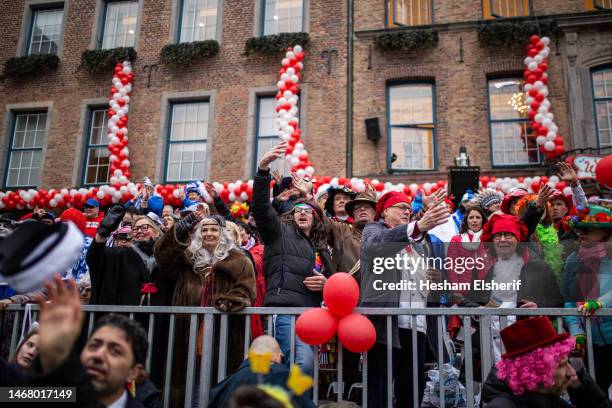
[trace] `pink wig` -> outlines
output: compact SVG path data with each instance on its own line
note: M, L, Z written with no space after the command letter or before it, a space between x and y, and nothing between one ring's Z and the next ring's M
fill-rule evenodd
M567 339L542 347L536 349L530 352L511 358L503 359L496 364L498 380L499 379L507 383L515 395L520 395L527 391L534 391L540 386L552 386L554 383L554 372L561 360L567 356L575 348L575 339L569 336Z

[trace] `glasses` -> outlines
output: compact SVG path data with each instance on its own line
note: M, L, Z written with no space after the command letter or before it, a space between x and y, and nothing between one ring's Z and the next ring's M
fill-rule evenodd
M410 210L411 212L411 206L407 204L397 204L390 207L392 208L396 208L401 210L402 211L406 211Z
M300 207L294 209L294 212L300 214L311 214L313 213L313 209L311 208L306 208Z
M151 226L147 224L142 224L144 225L136 226L132 226L132 232L140 232L138 231L146 232L150 230L151 228Z
M512 233L508 232L499 232L494 235L493 238L494 241L499 241L503 238L506 240L514 239L515 237L516 236Z

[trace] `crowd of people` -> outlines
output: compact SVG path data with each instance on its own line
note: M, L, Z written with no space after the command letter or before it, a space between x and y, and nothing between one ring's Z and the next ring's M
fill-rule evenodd
M322 185L315 191L311 181L296 174L284 178L269 168L272 163L286 154L287 142L281 142L262 157L254 178L252 203L244 219L236 219L210 183L190 183L185 190L181 209L166 205L147 178L137 196L122 206L116 205L102 212L96 199L86 201L84 211L72 208L59 215L41 207L17 220L12 213L0 215L0 246L10 241L12 233L30 223L73 223L85 237L79 259L40 291L17 293L7 285L0 286L0 309L11 304L41 303L39 323L23 336L13 357L0 368L0 385L76 383L80 406L132 407L159 406L165 346L156 336L149 345L142 321L112 314L98 320L79 357L71 346L79 342L83 323L79 305L210 306L228 314L250 306L270 307L271 321L253 314L248 335L242 317L230 314L227 370L234 374L211 390L211 407L244 406L240 401L271 396L265 389L236 389L243 382L255 385L257 376L250 376L242 351L246 335L256 349L268 350L274 357L274 374L284 383L291 358L305 374L314 375L314 348L293 335L291 317L280 313L283 307L320 307L326 280L336 272L349 272L361 285L360 307L421 308L438 307L577 308L585 317L567 316L562 327L551 328L555 335L545 336L551 324L549 318L509 319L510 326L502 330L498 321L491 322L496 367L487 378L478 378L479 362L475 362L475 379L483 383L481 399L492 407L549 406L610 406L607 394L612 382L612 317L592 316L598 309L612 307L611 200L588 201L574 170L564 162L557 165L558 177L572 187L571 197L543 183L536 195L518 188L505 195L495 190L466 191L456 207L444 188L417 200L394 190L379 197L371 186L358 193L345 186ZM368 352L368 407L387 406L387 365L392 365L395 407L413 406L415 385L419 402L423 399L427 363L438 361L438 341L435 321L423 316L394 316L389 337L384 316L369 316L377 331L376 345ZM170 406L183 406L189 339L189 317L176 316ZM398 254L412 261L428 258L457 260L471 257L485 260L467 270L415 262L416 268L388 267L382 275L372 272L376 257L394 257ZM519 287L476 290L469 284L439 291L423 289L396 291L372 290L381 279L387 282L428 282L463 284L521 281ZM591 323L595 382L582 367L571 367L568 358L585 349L587 320ZM527 366L527 355L544 352L548 366L526 380L514 377ZM361 377L359 353L344 353L344 378L357 383ZM458 319L448 318L445 323L452 342L466 336ZM148 346L154 351L150 379L144 369ZM293 399L294 406L312 406L312 395ZM168 321L162 317L156 321L156 333L167 333ZM196 357L200 361L203 345L200 331ZM135 393L125 391L127 385L138 381ZM392 343L392 361L387 361L388 343ZM472 344L478 345L479 330L474 331ZM204 191L214 200L210 205L204 201ZM260 337L268 330L273 338ZM411 332L415 324L416 343ZM217 351L219 338L212 343Z

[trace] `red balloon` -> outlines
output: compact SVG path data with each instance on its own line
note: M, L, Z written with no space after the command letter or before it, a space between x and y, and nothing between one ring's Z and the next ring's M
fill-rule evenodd
M539 66L540 69L545 72L548 68L548 64L544 62L542 62Z
M527 79L527 82L531 84L534 84L538 79L539 78L532 74L530 74Z
M536 101L538 102L542 102L545 98L546 97L542 94L540 93L536 93L538 94L535 97Z
M608 155L600 160L597 164L595 169L596 177L597 181L601 184L608 187L608 188L612 188L612 155Z
M540 105L540 103L538 102L533 102L530 106L532 110L537 111Z
M562 191L567 187L567 183L564 181L559 181L555 187L558 190Z
M547 183L549 180L548 176L541 176L540 178L540 182L545 183Z
M296 333L301 340L310 345L319 345L328 341L335 334L338 324L338 320L328 309L318 308L314 308L305 312L298 317L295 327Z
M540 40L540 37L537 35L532 35L529 40L531 44L535 46Z
M531 186L532 192L533 190L536 194L539 191L540 187L540 183L538 181L534 181L533 183L532 181L530 188Z
M541 78L542 74L543 74L543 70L541 68L537 68L533 71L533 75L537 78Z
M357 313L353 313L342 318L338 325L338 337L343 346L350 351L357 353L365 352L371 349L376 341L376 331L370 320L366 317Z
M555 155L555 156L559 156L563 154L565 151L565 149L563 145L557 145L553 151Z
M535 48L531 47L529 51L528 52L528 56L530 57L534 57L538 54L538 50Z
M359 298L359 286L357 282L352 276L345 272L339 272L332 275L327 281L323 290L323 297L325 304L334 315L340 318L345 316L351 313L353 309L357 305Z

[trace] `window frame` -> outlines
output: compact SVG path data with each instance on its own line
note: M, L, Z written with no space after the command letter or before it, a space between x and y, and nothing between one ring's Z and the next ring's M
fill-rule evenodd
M493 2L497 0L482 0L482 11L483 19L488 20L498 20L510 18L518 18L531 16L532 4L532 0L522 0L525 11L526 9L526 14L514 16L493 15Z
M417 172L419 173L434 172L438 171L439 164L437 146L437 112L436 87L435 80L421 80L395 81L387 82L386 87L386 120L387 142L386 160L387 166L387 171L389 174L396 173ZM431 168L427 169L411 168L413 169L399 169L393 168L392 157L393 153L392 148L392 128L395 127L421 129L418 126L423 124L399 125L391 125L391 111L390 107L391 103L391 88L395 86L410 85L424 85L422 84L430 85L432 90L432 143L432 156L433 164Z
M174 43L181 44L181 36L183 20L183 14L184 10L185 0L178 0L178 22L175 35L174 36ZM215 17L215 33L214 37L207 40L214 40L218 41L219 37L221 23L220 14L222 11L222 0L215 0L217 3L217 14ZM198 41L208 41L206 40L195 40L193 41L186 41L183 43L188 43Z
M31 43L33 35L34 28L34 24L37 12L45 11L58 10L62 10L62 14L60 36L58 40L57 49L57 53L53 54L48 53L39 55L59 55L61 50L64 29L65 15L65 8L63 2L59 3L54 2L54 3L43 4L41 5L29 4L30 12L29 27L26 41L25 46L25 50L24 55L27 56L33 55L31 52Z
M429 4L428 10L429 12L429 18L430 22L426 24L412 25L396 24L396 7L395 2L398 0L385 0L385 24L386 28L391 29L395 29L403 27L423 27L435 24L434 15L434 4L435 0L427 0ZM389 11L389 7L392 2L393 4L393 8L392 12Z
M612 4L608 8L600 6L599 7L597 3L602 0L584 0L584 10L585 12L594 11L603 11L612 10Z
M266 0L261 0L261 9L259 37L263 37L269 35L277 35L282 32L278 32L273 34L265 34L266 10ZM301 30L295 32L306 32L305 26L306 22L305 18L306 8L306 0L302 0L301 26ZM283 1L281 0L275 0L278 1Z
M530 121L528 117L524 119L514 119L492 120L491 109L491 101L489 87L489 82L491 81L504 79L511 80L523 80L521 75L509 73L511 74L487 76L485 83L486 85L487 109L487 118L489 134L489 148L491 164L491 168L497 169L498 168L514 168L535 167L539 167L543 164L544 154L540 152L539 147L536 142L536 149L538 156L538 162L531 162L516 164L495 164L493 148L493 140L492 123L506 123L510 122L519 123L526 123L530 130Z
M13 152L18 151L41 151L40 177L40 181L42 184L42 175L43 171L45 146L48 136L48 126L50 118L50 113L49 109L36 109L34 110L15 111L11 112L11 118L12 122L10 127L10 131L5 159L4 174L2 184L5 190L11 190L24 189L37 188L37 185L17 185L9 186L7 185L9 176L9 168ZM18 116L24 115L43 114L43 113L47 115L45 123L45 137L40 148L31 148L13 149L12 145L14 140Z
M162 172L164 183L183 183L193 181L193 179L187 180L168 180L170 149L171 144L187 144L200 143L204 142L206 145L206 149L204 163L204 180L209 176L209 169L206 165L211 155L210 146L211 148L210 139L211 111L212 103L210 98L204 98L200 99L191 99L187 100L177 99L168 101L168 116L165 141L165 149ZM199 104L202 103L207 103L209 107L207 130L207 138L184 141L171 141L171 135L175 105L180 105Z
M262 93L255 96L255 123L253 143L254 143L253 150L253 169L252 173L254 176L257 172L258 164L259 142L260 139L269 139L276 138L280 141L278 135L265 136L261 137L259 134L260 114L261 110L261 101L264 99L273 99L273 104L276 100L275 95L273 94ZM298 118L300 113L298 108Z
M140 18L141 0L101 0L103 3L102 17L100 21L99 34L97 44L97 49L108 49L103 47L105 30L108 11L108 5L112 3L136 3L138 6L136 14L136 19L134 37L134 43L130 48L136 48L138 40L138 32L140 27L139 22ZM118 47L114 47L112 48L107 48L109 49L120 48Z
M608 147L612 147L612 139L609 146L602 146L600 138L599 125L597 115L596 101L610 101L612 104L612 96L601 98L596 98L595 93L595 89L594 85L593 74L603 71L610 70L612 71L612 64L605 64L607 65L597 66L590 70L591 90L591 95L595 125L595 135L597 142L597 147L600 148Z
M93 128L94 112L99 111L105 111L105 128L107 127L108 119L108 107L100 106L88 106L87 110L88 120L85 136L84 150L83 155L83 164L81 174L81 185L86 186L97 186L111 183L110 182L110 161L109 164L109 172L107 181L96 183L87 183L87 177L89 153L89 149L101 148L105 147L108 151L108 139L105 145L94 145L90 144L91 134ZM104 136L107 137L107 132Z

